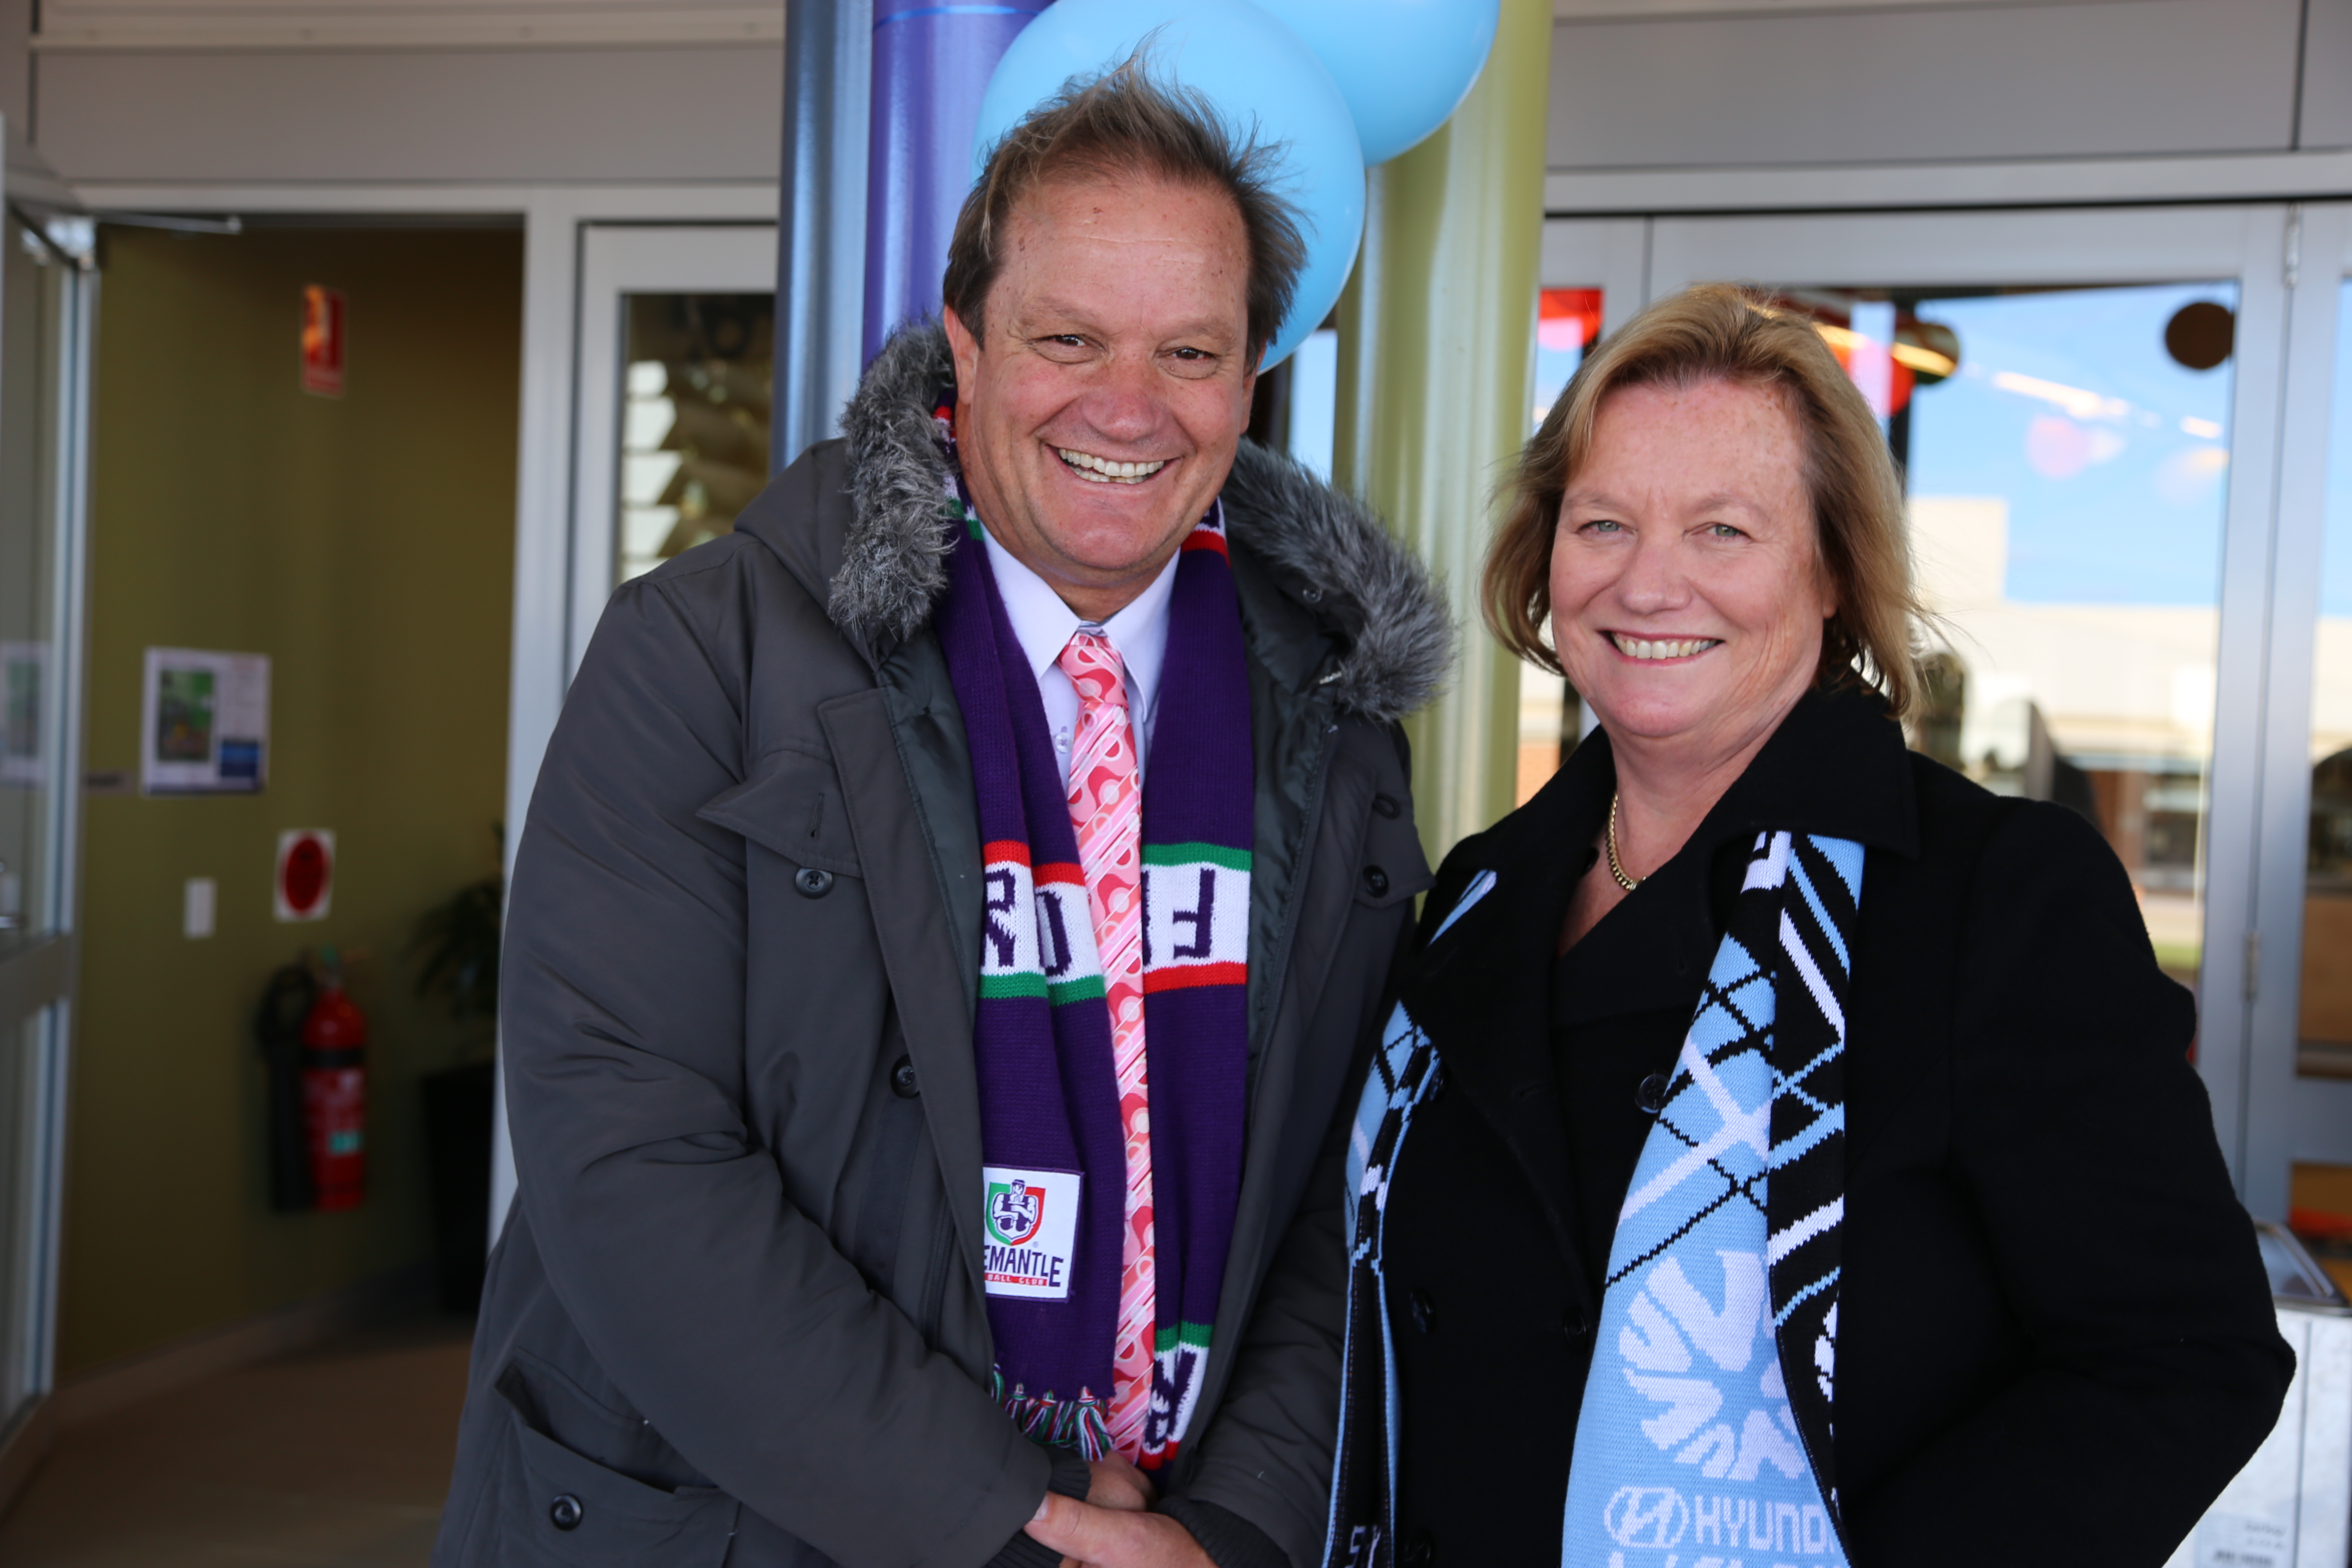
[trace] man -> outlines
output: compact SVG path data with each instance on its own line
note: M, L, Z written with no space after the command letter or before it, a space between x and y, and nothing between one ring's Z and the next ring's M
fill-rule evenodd
M1428 875L1412 824L1399 716L1439 678L1448 630L1419 573L1366 515L1285 461L1243 443L1259 357L1286 310L1302 250L1261 151L1234 148L1208 109L1129 64L1035 113L998 149L955 231L941 329L908 328L871 365L838 441L812 449L720 539L621 589L606 610L545 759L514 875L502 1028L520 1194L491 1266L438 1563L1053 1564L1064 1560L1314 1568L1325 1527L1344 1281L1334 1111ZM1294 1215L1328 1247L1328 1269L1270 1270Z

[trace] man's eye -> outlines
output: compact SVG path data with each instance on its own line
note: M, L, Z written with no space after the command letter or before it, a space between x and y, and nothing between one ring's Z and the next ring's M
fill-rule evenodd
M1734 526L1727 523L1718 522L1708 526L1709 536L1716 539L1727 540L1746 538L1744 531Z

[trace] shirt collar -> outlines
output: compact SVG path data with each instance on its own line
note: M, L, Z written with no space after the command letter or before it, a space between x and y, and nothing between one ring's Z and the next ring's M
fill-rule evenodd
M1043 579L1006 550L983 524L982 535L1005 611L1035 679L1042 679L1084 622ZM1123 662L1138 716L1150 712L1163 663L1174 577L1181 552L1172 556L1139 595L1099 626Z

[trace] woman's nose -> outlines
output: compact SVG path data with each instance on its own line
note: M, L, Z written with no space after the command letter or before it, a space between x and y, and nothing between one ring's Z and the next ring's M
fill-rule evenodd
M1628 609L1648 613L1676 608L1688 598L1688 582L1672 540L1646 534L1638 540L1632 559L1617 584L1618 596Z

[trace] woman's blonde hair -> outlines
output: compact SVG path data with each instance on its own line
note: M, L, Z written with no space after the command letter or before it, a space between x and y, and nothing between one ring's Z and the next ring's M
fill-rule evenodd
M1487 554L1483 584L1484 610L1489 629L1514 653L1555 672L1561 668L1543 629L1550 610L1548 575L1562 496L1591 454L1598 411L1610 395L1629 385L1661 384L1685 388L1717 381L1772 389L1794 416L1806 443L1803 479L1811 495L1819 555L1838 606L1825 624L1817 684L1864 681L1881 690L1897 717L1909 713L1918 689L1914 652L1919 608L1914 593L1902 484L1874 415L1811 322L1735 287L1706 284L1650 305L1594 349L1553 405L1504 486L1509 511Z

